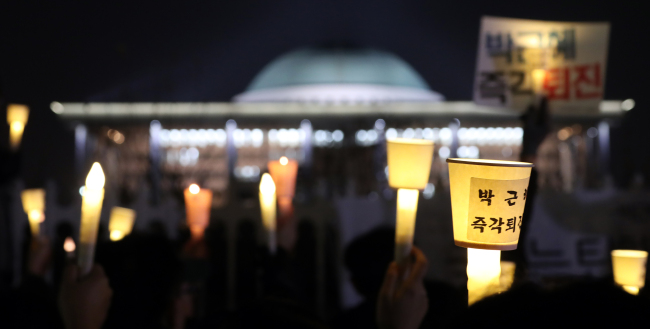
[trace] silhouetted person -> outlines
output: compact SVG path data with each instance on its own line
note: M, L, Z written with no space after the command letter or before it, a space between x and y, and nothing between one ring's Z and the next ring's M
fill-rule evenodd
M108 242L98 246L97 263L102 264L108 277L113 293L112 304L104 328L171 328L183 321L186 314L176 314L192 312L183 312L184 293L181 281L181 271L182 267L176 255L173 244L164 237L152 235L139 235L134 233L117 242Z
M454 324L455 328L487 327L510 328L532 327L547 328L626 328L647 327L650 319L650 304L643 298L630 295L614 285L609 279L589 282L581 282L552 290L545 290L532 284L522 285L500 295L494 295L472 305Z
M386 271L393 258L395 229L387 227L382 227L374 230L354 240L346 249L344 262L351 274L351 279L356 291L364 297L364 301L357 306L347 311L336 320L332 327L341 328L376 328L375 313L377 302L377 295L382 285Z

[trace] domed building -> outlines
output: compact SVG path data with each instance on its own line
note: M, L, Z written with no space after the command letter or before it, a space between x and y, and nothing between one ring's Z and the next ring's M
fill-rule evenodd
M283 55L268 64L253 80L246 91L234 97L234 102L294 102L340 104L399 102L437 102L445 100L442 95L432 90L422 78L408 63L391 53L370 49L301 49Z

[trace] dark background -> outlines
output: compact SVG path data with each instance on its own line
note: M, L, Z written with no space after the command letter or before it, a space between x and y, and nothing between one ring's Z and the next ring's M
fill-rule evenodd
M648 18L642 1L594 1L584 2L552 1L389 1L353 0L216 1L201 3L164 1L112 1L108 3L67 3L51 1L34 2L26 1L0 2L0 101L5 104L9 102L27 103L32 111L24 136L22 169L28 185L40 185L48 177L65 178L72 163L72 150L60 145L72 145L72 133L49 109L49 102L184 101L230 101L233 95L243 91L256 73L277 56L294 49L307 46L336 45L371 47L393 52L411 64L432 87L450 100L470 100L480 20L482 15L561 21L609 21L611 25L605 99L634 99L637 105L612 132L614 161L613 169L620 185L625 186L635 171L650 167L645 127L650 118L645 109L647 103L646 78L649 73L644 49L648 39ZM0 124L0 142L7 146L8 125Z

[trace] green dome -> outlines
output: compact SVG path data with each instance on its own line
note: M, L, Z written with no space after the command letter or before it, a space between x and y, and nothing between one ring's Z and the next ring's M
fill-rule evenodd
M234 100L238 102L308 102L331 103L384 102L438 101L445 100L443 96L431 90L426 83L413 68L400 58L390 53L368 49L349 50L345 49L301 49L286 54L269 63L254 79L244 93L235 96Z
M300 85L323 84L365 84L407 87L429 90L428 85L410 65L395 55L385 52L367 49L357 50L336 50L302 49L281 56L269 64L259 73L248 87L247 91Z

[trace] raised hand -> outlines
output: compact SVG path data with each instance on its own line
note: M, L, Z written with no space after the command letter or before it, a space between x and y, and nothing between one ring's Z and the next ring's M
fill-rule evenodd
M412 262L409 262L406 269L400 269L396 263L392 262L389 266L380 291L378 296L376 320L379 328L384 329L415 329L419 327L428 309L428 300L423 281L428 266L428 262L425 256L419 248L413 247L411 253ZM401 277L406 273L406 278Z
M45 236L37 236L32 239L29 251L28 260L28 270L30 274L36 276L41 277L45 276L46 273L50 267L52 256L52 251L49 239Z
M109 285L108 279L100 265L94 265L89 274L84 277L80 277L80 272L77 266L72 264L67 266L64 272L62 280L58 303L61 314L67 329L100 329L106 319L110 305L113 292Z

